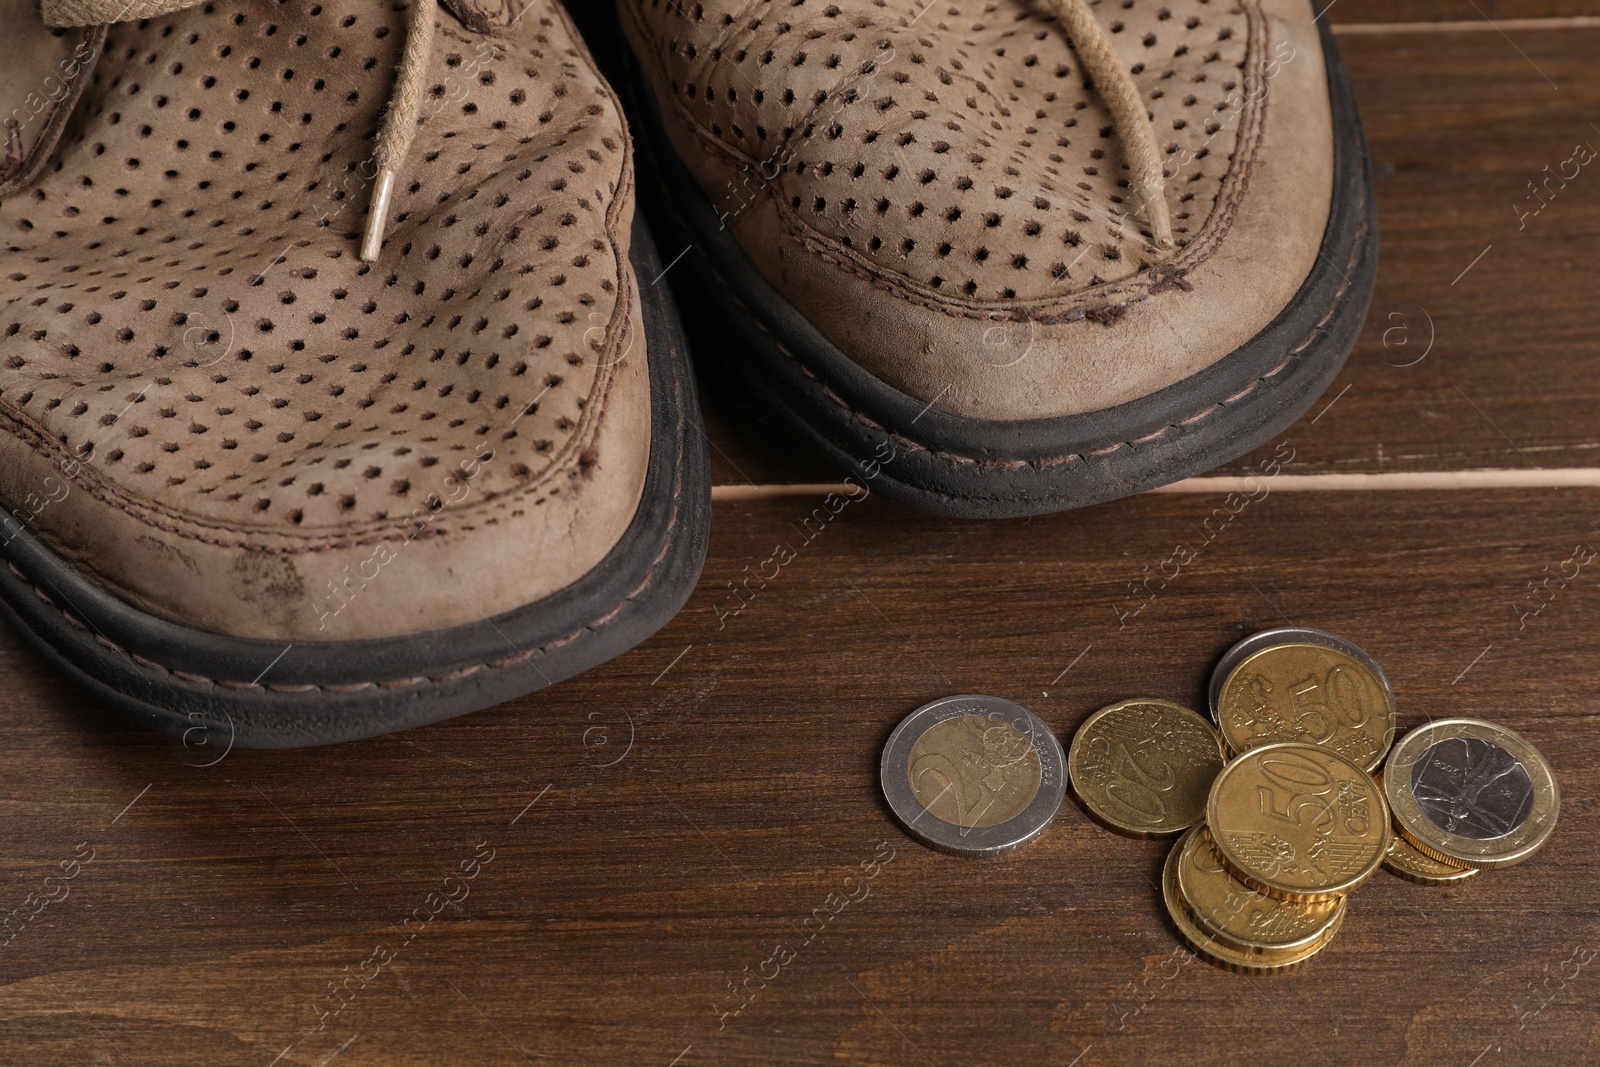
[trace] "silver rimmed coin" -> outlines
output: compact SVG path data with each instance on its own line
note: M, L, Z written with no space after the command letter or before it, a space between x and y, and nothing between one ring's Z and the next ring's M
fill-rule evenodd
M1411 731L1396 745L1385 766L1383 784L1398 830L1424 854L1457 866L1484 868L1507 866L1522 861L1542 847L1553 830L1559 814L1559 788L1547 759L1532 745L1514 731L1477 719L1453 719L1433 722Z
M1432 886L1446 886L1482 875L1482 869L1446 863L1417 849L1404 835L1397 832L1390 835L1390 841L1382 866L1398 877L1418 884ZM1388 797L1381 770L1375 775L1380 788Z
M1065 761L1061 745L1047 724L1027 709L1003 698L968 694L940 699L918 708L898 725L885 745L880 768L881 785L892 811L911 835L932 848L963 855L988 856L1018 847L1037 835L1053 819L1062 802L1066 785Z
M1208 689L1208 710L1214 722L1219 722L1219 704L1223 685L1238 665L1253 654L1273 645L1300 643L1316 644L1333 649L1360 661L1374 673L1393 703L1393 692L1387 677L1372 656L1359 646L1345 638L1327 631L1308 627L1286 626L1259 631L1246 637L1228 649L1219 660L1210 677Z

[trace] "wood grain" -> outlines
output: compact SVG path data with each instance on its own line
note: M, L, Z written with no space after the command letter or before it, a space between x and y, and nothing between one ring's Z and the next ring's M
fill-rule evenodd
M1532 614L1527 590L1584 544L1600 546L1600 490L1532 488L1445 492L1287 492L1272 484L1209 537L1223 494L1147 495L1066 515L985 524L934 519L873 497L830 514L818 497L717 504L706 576L683 613L645 645L549 692L423 730L325 750L224 753L123 726L0 630L0 917L92 849L68 891L0 943L0 1059L9 1062L340 1067L472 1064L1238 1064L1562 1065L1600 1061L1600 963L1600 877L1600 671L1594 658L1600 591L1587 570ZM985 863L925 851L897 830L876 788L876 759L893 724L922 701L966 690L1013 697L1067 737L1099 705L1143 693L1199 703L1210 664L1239 635L1288 621L1340 631L1374 652L1395 682L1404 727L1445 715L1480 715L1519 730L1553 759L1564 794L1560 828L1537 858L1453 888L1422 888L1381 873L1353 897L1347 924L1325 953L1294 974L1249 978L1186 960L1155 889L1164 845L1114 836L1067 804L1052 827L1022 851ZM1600 117L1599 30L1560 31L1498 33L1352 34L1343 41L1373 141L1385 243L1377 304L1331 409L1285 434L1305 472L1598 466L1592 262L1600 219L1588 171L1520 232L1510 203ZM717 481L812 481L828 473L793 455L736 391L706 375ZM1433 318L1436 348L1414 367L1382 345L1390 311ZM1195 558L1151 598L1131 591L1183 544ZM877 861L868 895L823 921L811 917ZM1492 14L1565 11L1554 1L1479 2ZM757 579L781 542L797 552L776 578ZM1366 0L1342 0L1333 17L1380 17ZM1448 0L1410 0L1395 17L1446 10Z
M1596 14L1593 5L1582 0L1331 0L1322 0L1327 16L1335 25L1413 25L1417 23L1443 23L1473 26L1489 23L1509 30L1528 20L1566 19L1579 20L1593 18Z
M982 524L933 521L876 498L848 506L803 545L795 528L818 501L721 505L707 577L682 615L646 645L549 693L425 730L318 751L213 755L112 722L7 640L0 840L13 907L83 841L96 851L70 890L4 948L0 1043L21 1062L277 1063L334 1064L709 1063L1072 1062L1291 1062L1465 1064L1491 1043L1498 1063L1572 1063L1600 1052L1600 977L1586 970L1521 1030L1530 983L1600 938L1593 886L1600 873L1593 647L1600 597L1587 575L1519 629L1512 598L1594 532L1600 491L1473 494L1267 494L1205 544L1195 528L1220 500L1154 495L1050 519ZM1443 714L1482 715L1519 729L1555 760L1564 794L1561 828L1535 860L1453 889L1425 889L1383 874L1354 896L1346 927L1323 955L1294 975L1254 979L1179 960L1154 887L1164 845L1114 836L1068 806L1037 842L994 862L950 858L913 845L887 816L874 777L879 748L897 720L925 699L965 690L1020 699L1066 737L1097 705L1143 693L1199 702L1208 666L1239 635L1288 620L1345 632L1377 655L1395 682L1406 727ZM1129 585L1185 541L1197 560L1119 629ZM877 854L880 841L894 851L869 890L808 938L804 920ZM402 930L482 841L495 851L459 905ZM731 616L727 588L785 540L798 557ZM317 1030L328 984L365 971L384 946L395 956ZM760 970L780 943L795 957L735 1016L728 985Z

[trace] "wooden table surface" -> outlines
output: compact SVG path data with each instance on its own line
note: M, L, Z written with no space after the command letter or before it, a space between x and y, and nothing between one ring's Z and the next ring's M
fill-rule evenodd
M121 724L0 632L0 912L21 906L63 862L80 861L69 892L0 945L0 1062L21 1064L258 1065L865 1063L876 1064L1571 1064L1600 1062L1600 655L1600 592L1590 572L1528 592L1600 541L1599 175L1586 168L1532 218L1527 184L1600 137L1600 23L1581 0L1339 0L1331 10L1371 138L1384 237L1377 293L1362 340L1333 389L1277 442L1205 479L1073 514L991 523L938 520L875 497L850 504L740 611L728 588L788 540L838 475L796 453L712 366L701 371L719 500L704 580L680 617L637 650L549 692L424 730L320 750L215 754ZM1520 731L1553 759L1564 795L1560 828L1533 860L1453 888L1424 888L1381 873L1352 897L1345 927L1321 956L1290 975L1246 977L1189 960L1164 915L1156 883L1167 846L1103 831L1069 802L1037 841L995 861L968 861L919 848L891 821L876 782L876 759L892 726L923 701L968 690L1020 700L1066 738L1097 706L1138 694L1199 704L1210 665L1240 635L1288 622L1340 631L1373 652L1394 680L1404 728L1444 714L1487 717ZM1199 522L1275 449L1295 458L1219 535L1206 539ZM1183 543L1198 557L1135 615L1129 587ZM868 894L834 913L847 877L866 870Z

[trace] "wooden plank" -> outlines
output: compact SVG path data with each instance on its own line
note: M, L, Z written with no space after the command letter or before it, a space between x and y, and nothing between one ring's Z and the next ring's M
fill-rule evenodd
M1600 75L1591 58L1600 53L1600 27L1544 31L1354 34L1340 40L1360 100L1375 165L1383 242L1378 287L1364 333L1342 376L1307 416L1283 435L1296 449L1298 473L1600 467L1600 346L1594 339L1593 285L1585 270L1600 239L1600 178L1593 165L1566 164L1580 142L1600 148ZM757 417L718 367L709 366L706 416L721 454L712 456L717 483L820 481L838 477L826 464L801 454ZM1258 466L1273 446L1225 467L1221 473L1240 473ZM1565 170L1571 181L1552 180L1542 210L1529 187Z
M715 1063L1266 1062L1517 1064L1594 1062L1600 1009L1595 965L1573 972L1574 948L1600 949L1596 630L1600 598L1587 574L1523 619L1512 602L1583 540L1599 545L1600 490L1378 494L1269 491L1206 538L1201 525L1223 499L1159 494L1030 522L936 522L877 498L816 515L819 499L718 505L707 576L682 615L643 647L545 694L420 731L317 751L212 753L119 725L39 664L9 632L0 642L7 687L0 733L0 841L5 909L22 906L81 844L94 850L69 889L4 946L0 1044L15 1062L314 1065ZM1489 717L1521 731L1554 759L1564 794L1561 827L1535 860L1452 889L1426 889L1381 874L1354 896L1345 928L1323 955L1292 976L1249 978L1182 960L1154 888L1165 846L1100 830L1069 804L1038 841L994 862L950 858L913 845L888 817L874 777L881 744L896 721L925 699L966 690L1020 699L1066 737L1099 704L1142 693L1199 702L1208 666L1239 635L1288 620L1342 631L1374 652L1393 678L1406 727L1446 713ZM1139 610L1128 588L1182 543L1197 557ZM759 569L782 541L797 555L733 614L728 585ZM865 898L805 927L816 908L889 850ZM766 967L742 1012L727 988ZM490 848L473 880L444 881ZM794 956L772 975L775 944ZM1528 993L1550 974L1546 1005ZM455 907L429 897L467 889Z
M1582 0L1402 0L1398 3L1377 0L1323 0L1327 16L1337 27L1388 24L1409 28L1421 23L1457 23L1475 27L1486 23L1508 32L1533 21L1564 20L1580 22L1594 18L1594 8Z
M817 497L718 505L707 575L682 616L641 648L548 693L433 728L323 751L219 754L120 725L1 631L0 810L0 917L49 889L86 850L65 899L14 918L0 953L0 1048L15 1062L340 1064L1070 1062L1567 1064L1600 1060L1597 876L1595 590L1589 578L1528 593L1584 543L1600 546L1600 490L1542 487L1294 494L1273 479L1246 504L1217 492L1151 495L1066 515L989 524L936 521L875 498L833 511ZM1453 889L1423 889L1382 874L1354 897L1347 925L1324 955L1292 976L1239 977L1178 956L1154 887L1164 848L1104 832L1069 805L1042 838L1012 856L979 864L921 850L890 821L874 781L877 755L895 721L925 699L969 689L1020 699L1066 737L1097 705L1142 692L1199 702L1207 667L1239 635L1288 620L1342 631L1375 652L1395 681L1406 727L1445 714L1481 715L1519 729L1554 759L1564 792L1563 825L1536 860ZM1545 165L1559 165L1595 114L1597 30L1529 32L1362 33L1343 38L1375 148L1386 255L1372 323L1328 400L1284 436L1297 450L1291 472L1323 474L1594 467L1596 393L1587 262L1600 226L1587 168L1519 231L1511 204ZM825 481L831 473L793 455L736 393L712 380L705 391L719 483ZM894 849L866 896L821 924L805 922L882 850ZM1426 360L1384 338L1400 312L1412 346L1421 309L1437 340ZM1182 544L1196 556L1153 595L1131 591ZM750 978L743 1010L727 988L772 965L775 944L794 954L771 979ZM797 551L775 578L759 579L781 541ZM1479 3L1496 19L1551 7ZM1385 16L1342 0L1333 18ZM469 882L444 879L489 850ZM1409 0L1393 17L1417 18L1431 0Z

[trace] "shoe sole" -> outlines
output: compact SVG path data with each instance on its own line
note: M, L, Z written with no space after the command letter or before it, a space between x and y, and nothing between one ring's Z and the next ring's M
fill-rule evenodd
M619 541L592 571L552 595L490 619L400 638L294 644L230 637L184 627L131 607L82 577L28 532L17 527L1 551L10 565L0 574L0 611L49 662L101 700L146 725L183 738L187 748L222 753L232 748L281 748L335 743L407 729L487 707L541 689L615 657L649 637L677 613L699 578L708 542L710 499L707 446L699 427L698 403L677 313L663 286L641 286L651 394L652 432L646 479L637 513ZM631 259L637 278L655 278L663 268L643 224L635 219Z
M1157 392L1109 409L1061 418L1007 421L974 419L949 414L880 381L831 344L754 268L671 146L643 71L630 49L621 48L630 113L641 130L640 175L655 173L656 182L641 181L641 201L665 248L690 246L674 276L695 353L717 356L789 430L838 465L857 472L873 470L873 489L924 510L957 517L998 518L1055 512L1121 498L1212 469L1271 440L1301 416L1335 379L1360 332L1372 296L1377 266L1377 218L1366 143L1354 97L1327 20L1320 21L1336 143L1331 211L1315 266L1291 302L1249 342L1207 368Z

